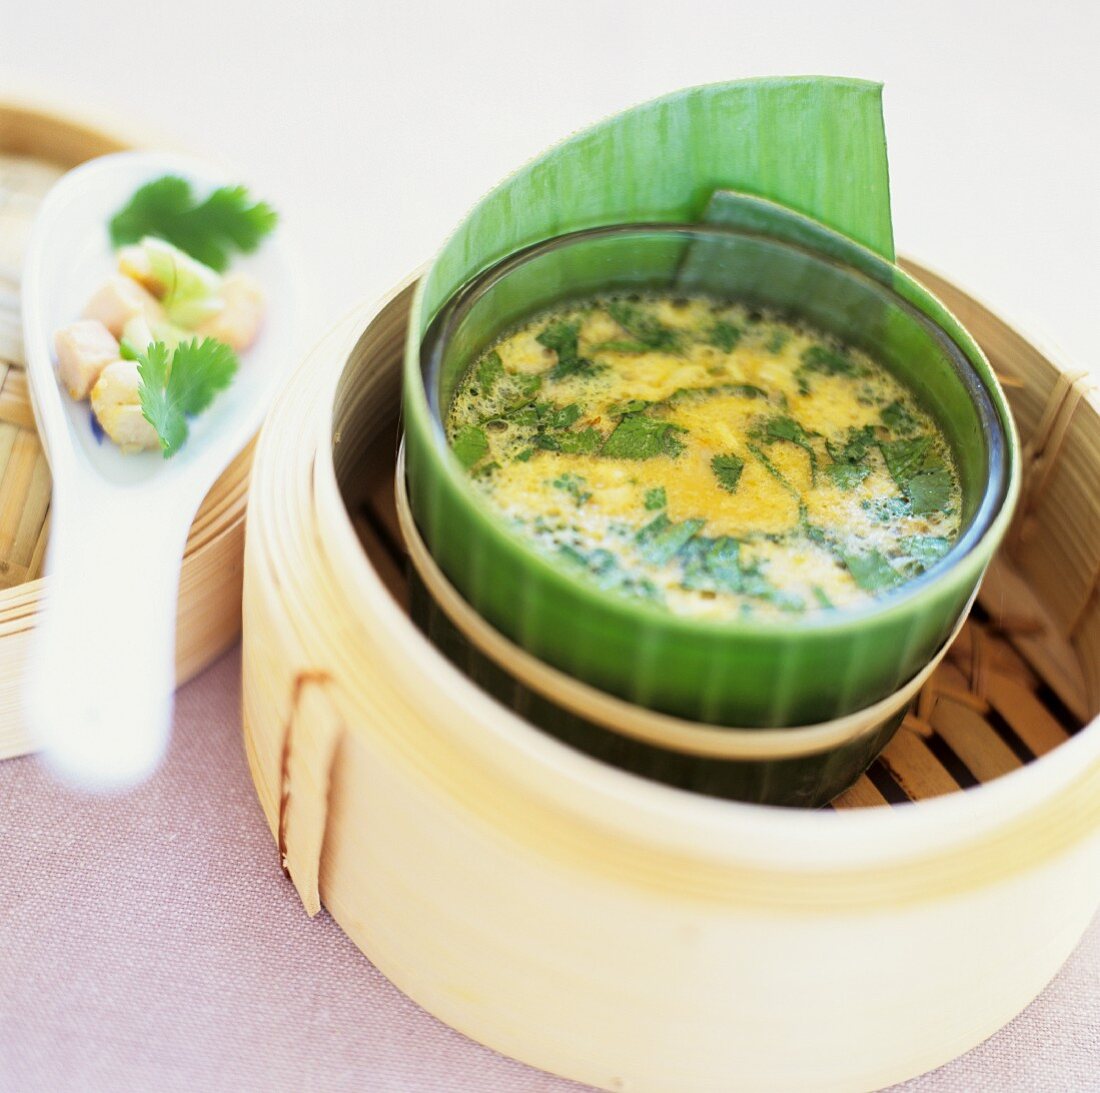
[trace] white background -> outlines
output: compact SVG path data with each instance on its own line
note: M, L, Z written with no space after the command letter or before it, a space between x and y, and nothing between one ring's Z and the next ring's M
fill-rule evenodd
M316 332L360 299L377 296L432 253L468 207L513 168L568 132L641 100L689 84L754 75L820 73L884 80L898 250L947 273L1076 364L1096 367L1096 316L1100 303L1100 4L1095 0L984 3L817 0L809 3L561 0L555 2L373 3L368 0L173 0L4 0L0 7L0 84L42 93L145 126L229 162L279 205L295 228L320 302Z

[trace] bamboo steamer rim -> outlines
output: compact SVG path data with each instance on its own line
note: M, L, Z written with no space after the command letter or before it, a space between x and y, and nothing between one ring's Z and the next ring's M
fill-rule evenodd
M401 339L412 279L377 305L360 308L317 347L279 400L262 437L249 516L249 584L267 588L278 604L269 624L287 652L292 679L324 693L344 734L362 734L414 769L427 790L460 796L482 822L508 824L511 836L568 857L595 840L612 840L614 868L644 871L649 881L720 898L733 891L775 907L810 898L863 906L937 898L947 890L967 890L1029 868L1100 827L1100 729L1084 730L1041 760L977 788L900 808L813 813L706 798L615 770L546 736L481 692L419 633L365 557L335 476L334 446L347 442L335 417L337 392L365 386L354 365L362 349L384 336ZM423 720L427 694L445 689L449 712L445 724ZM283 809L271 798L250 743L254 777L268 808ZM505 814L502 797L521 795L523 812ZM294 718L295 697L280 699L280 717ZM458 763L469 776L460 786L453 775Z
M411 563L440 608L469 641L500 668L549 701L607 729L662 748L715 759L752 760L791 758L816 754L856 740L879 729L886 720L907 706L938 666L964 626L975 596L971 597L948 638L925 667L901 687L874 704L846 715L819 723L775 729L709 725L650 710L611 695L539 660L495 629L473 609L446 577L429 551L411 514L404 468L404 446L402 442L395 477L397 515Z

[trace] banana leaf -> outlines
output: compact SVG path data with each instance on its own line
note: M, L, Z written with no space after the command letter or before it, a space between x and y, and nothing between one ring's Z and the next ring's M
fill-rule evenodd
M769 199L814 219L893 261L894 255L880 83L829 77L793 77L749 80L689 88L646 103L601 122L555 146L504 181L475 207L440 251L421 285L410 330L410 352L416 352L421 336L442 304L471 277L521 248L567 232L606 224L649 221L694 222L701 220L716 189L731 189Z

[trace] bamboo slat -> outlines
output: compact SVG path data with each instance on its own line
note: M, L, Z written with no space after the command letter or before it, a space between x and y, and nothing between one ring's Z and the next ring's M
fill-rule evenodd
M37 438L22 360L19 272L28 235L38 205L57 177L84 160L131 146L130 137L29 104L0 101L0 759L22 754L29 749L19 714L19 687L34 619L43 590L41 575L49 524L50 481L48 463ZM182 567L177 635L177 680L189 679L232 643L239 631L244 517L251 448L231 465L209 494L195 520Z

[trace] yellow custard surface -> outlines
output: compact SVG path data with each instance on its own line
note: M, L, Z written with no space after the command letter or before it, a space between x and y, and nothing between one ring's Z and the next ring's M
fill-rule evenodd
M961 501L957 471L942 431L905 386L872 358L799 324L741 306L702 298L631 296L582 301L539 316L503 336L469 367L456 389L445 423L448 441L479 491L546 555L609 591L647 600L692 617L771 616L849 608L886 594L935 565L958 536Z

